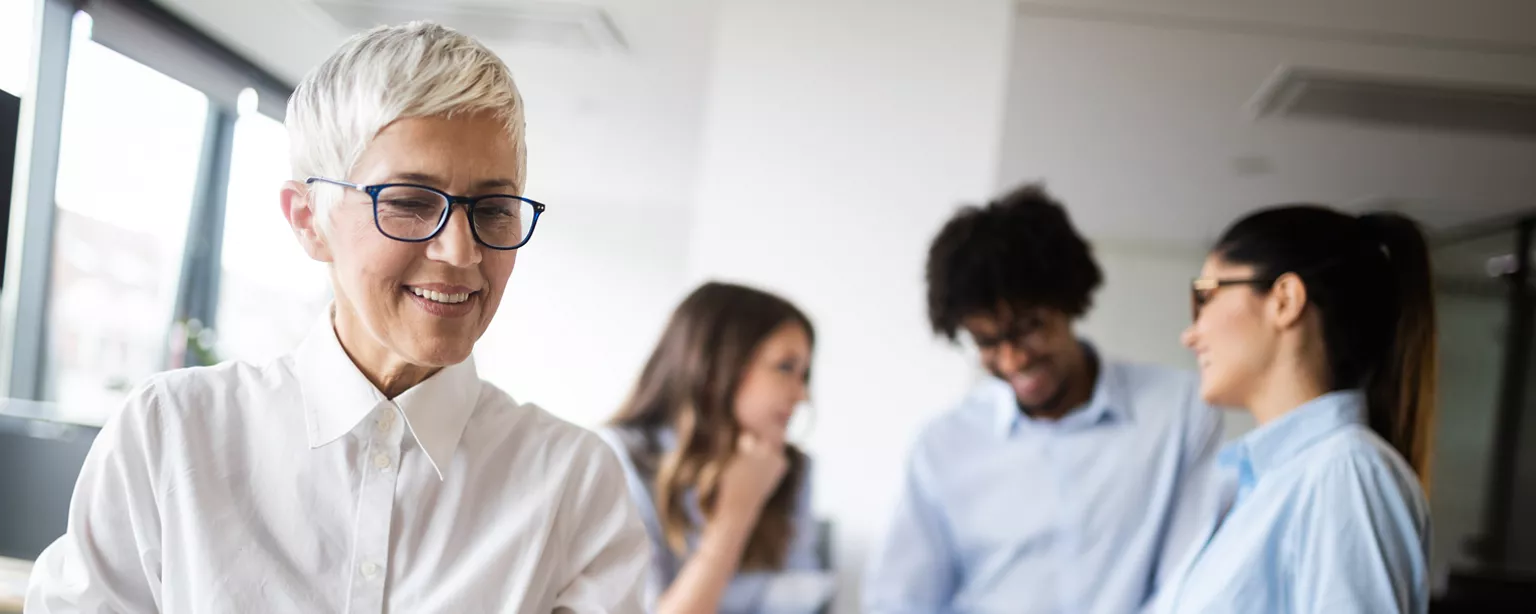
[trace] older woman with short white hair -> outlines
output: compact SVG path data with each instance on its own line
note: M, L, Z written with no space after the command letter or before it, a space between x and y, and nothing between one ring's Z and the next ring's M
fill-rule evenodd
M434 24L414 23L355 36L306 78L290 100L287 118L296 177L282 189L281 208L305 252L328 265L336 301L294 353L266 365L233 363L161 374L142 386L101 432L78 479L66 534L40 556L28 595L26 612L639 612L647 552L646 539L615 456L598 437L515 400L478 377L470 353L496 313L520 249L528 241L545 206L523 197L526 163L521 100L505 64L475 40Z

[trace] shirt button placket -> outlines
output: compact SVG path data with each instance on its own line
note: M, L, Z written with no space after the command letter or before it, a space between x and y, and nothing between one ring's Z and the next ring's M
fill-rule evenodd
M1071 455L1064 454L1060 448L1065 445L1064 440L1071 433L1060 428L1061 424L1053 424L1043 438L1042 445L1048 473L1051 477L1058 500L1056 507L1056 531L1049 547L1059 556L1067 560L1076 560L1081 553L1078 531L1077 499L1073 496L1081 492L1073 488L1073 468L1068 466L1066 459ZM1063 613L1076 611L1074 605L1077 595L1073 575L1059 570L1054 583L1057 607L1057 611Z
M399 409L393 402L382 402L362 429L354 431L367 438L360 482L357 521L354 531L354 571L349 611L355 613L378 613L384 611L388 570L390 525L392 520L394 496L399 474L398 463L404 427L398 417Z

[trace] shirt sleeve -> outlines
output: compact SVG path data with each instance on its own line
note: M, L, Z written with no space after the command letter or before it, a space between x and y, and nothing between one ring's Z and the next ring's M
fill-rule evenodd
M1152 579L1153 593L1169 582L1171 578L1200 548L1213 531L1230 497L1229 488L1221 479L1216 464L1216 457L1223 443L1224 434L1222 410L1204 403L1199 399L1198 382L1192 382L1182 407L1187 413L1183 443L1185 451L1181 459L1175 499L1172 503L1168 528Z
M1188 472L1213 463L1223 443L1224 433L1224 417L1221 409L1209 405L1200 400L1197 386L1191 393L1191 398L1188 402L1192 412L1189 421L1192 426L1186 439L1186 453L1184 457L1184 470Z
M950 532L928 485L933 483L920 444L909 462L902 491L891 523L870 559L863 588L863 611L872 614L918 613L946 611L956 589L958 568Z
M1428 523L1420 493L1409 476L1396 475L1384 459L1357 454L1330 464L1316 476L1316 484L1303 504L1289 559L1294 588L1291 612L1350 612L1360 614L1423 614L1427 608L1429 590L1426 570Z
M612 450L589 435L588 461L572 478L576 484L573 497L565 507L575 519L575 525L564 533L572 541L570 558L575 564L569 580L557 595L554 612L576 614L620 613L637 614L645 612L644 591L650 552L649 541L633 503L626 494L624 472Z
M617 459L623 471L628 495L636 508L650 545L650 562L647 568L644 596L645 611L653 612L661 596L670 584L672 572L670 552L662 532L650 492L619 436L611 429L602 429L597 432L614 451Z
M24 609L27 614L155 612L161 607L161 527L158 502L158 455L162 441L154 380L133 393L123 408L102 427L86 457L73 492L65 533L39 556L30 579Z

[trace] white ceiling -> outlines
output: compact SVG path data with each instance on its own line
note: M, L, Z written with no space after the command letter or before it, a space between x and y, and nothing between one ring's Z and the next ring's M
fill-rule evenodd
M605 9L628 45L625 52L587 52L535 47L495 47L512 69L527 104L531 197L556 205L643 207L672 212L687 206L692 195L709 30L713 18L710 0L611 0L593 3ZM160 0L170 9L293 84L351 34L308 0ZM516 0L483 0L476 6L527 5Z
M1536 143L1287 122L1253 122L1243 107L1279 64L1290 63L1401 75L1536 85L1536 1L1508 0L1022 0L1019 9L1008 112L1001 136L1001 185L1042 178L1068 201L1080 226L1097 237L1191 247L1203 244L1232 218L1256 206L1282 201L1309 200L1343 204L1382 197L1440 227L1536 205ZM518 79L529 109L531 195L554 204L633 207L673 213L689 206L694 190L714 15L713 0L593 0L607 11L629 45L625 53L586 53L534 48L497 48ZM349 34L307 0L162 0L168 7L290 81L296 81ZM518 0L482 0L478 5L515 4Z
M1235 217L1258 206L1302 200L1344 205L1383 200L1435 227L1447 227L1536 207L1536 141L1477 137L1332 124L1252 119L1245 107L1278 67L1288 64L1408 77L1536 86L1536 3L1525 3L1516 11L1478 15L1445 10L1448 3L1392 2L1401 9L1362 14L1361 7L1386 8L1383 1L1328 2L1331 13L1308 12L1323 2L1258 3L1287 9L1255 10L1256 2L1139 1L1137 11L1118 11L1123 2L1075 0L1020 4L999 176L1004 185L1041 178L1069 204L1076 222L1090 234L1105 239L1189 246L1206 244ZM1519 28L1505 22L1519 14L1531 17ZM1426 6L1438 4L1441 20L1432 19ZM1386 23L1398 29L1387 36Z
M1030 14L1048 14L1116 20L1145 20L1171 24L1197 24L1234 30L1284 32L1317 36L1343 34L1436 47L1499 47L1536 53L1536 4L1527 0L1248 0L1018 0L1019 11Z

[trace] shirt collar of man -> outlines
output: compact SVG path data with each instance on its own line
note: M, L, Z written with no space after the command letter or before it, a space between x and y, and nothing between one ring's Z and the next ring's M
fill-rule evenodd
M1085 340L1080 340L1087 362L1098 365L1092 394L1088 402L1073 409L1056 420L1035 419L1028 416L1020 409L1012 387L1002 380L991 377L996 415L996 424L1000 437L1009 438L1021 428L1057 431L1076 431L1116 422L1125 422L1131 419L1129 400L1114 370L1093 345Z

